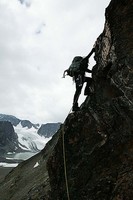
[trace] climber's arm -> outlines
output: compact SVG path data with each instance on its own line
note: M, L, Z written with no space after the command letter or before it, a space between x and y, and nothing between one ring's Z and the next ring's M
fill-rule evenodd
M94 52L95 52L95 48L94 47L91 51L84 59L89 59Z

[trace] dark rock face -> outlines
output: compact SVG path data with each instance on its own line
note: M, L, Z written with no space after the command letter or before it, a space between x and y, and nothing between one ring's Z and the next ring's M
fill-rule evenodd
M94 92L90 97L88 97L82 107L81 111L69 115L65 122L64 127L65 146L67 175L70 199L95 200L131 200L133 195L133 169L132 165L133 161L133 101L132 97L133 91L133 72L132 68L133 60L133 53L132 49L133 45L133 32L131 28L133 25L133 1L112 0L109 6L106 10L106 21L104 30L97 40L95 57L96 61L96 65L93 70L93 81L92 88ZM52 193L52 199L67 199L66 187L65 183L62 151L62 138L61 136L49 160L47 165L49 173Z
M20 123L20 119L17 118L11 115L0 114L0 121L7 121L11 122L12 125L16 126Z
M45 124L41 125L41 126L38 131L38 134L47 138L52 137L58 130L61 124L62 123L49 123Z
M21 120L21 123L22 127L26 127L30 129L31 128L33 127L37 129L38 125L39 124L34 124L32 123L28 120Z
M11 123L6 121L4 122L0 121L0 154L3 155L5 153L9 152L13 152L17 150L18 149L19 149L17 137L17 134L15 132L13 127Z
M95 55L96 65L93 69L93 78L92 89L94 93L87 97L79 112L71 113L66 119L64 124L42 151L37 155L26 162L22 163L7 176L4 182L0 183L0 191L2 200L15 200L19 198L21 200L46 200L68 200L64 174L63 143L63 133L64 137L67 179L70 199L77 200L132 200L133 192L133 107L133 102L132 98L133 90L133 71L132 67L133 59L132 43L133 39L132 24L133 15L132 17L133 4L133 0L112 0L109 6L106 10L106 19L104 31L98 38L96 44L96 51ZM33 170L32 169L36 161L41 165Z
M6 176L4 181L0 181L0 193L1 191L0 199L3 200L18 200L16 199L23 200L30 200L28 199L37 200L50 200L50 185L47 167L46 166L47 161L54 148L57 143L58 138L58 134L54 135L51 141L45 146L48 146L36 155L28 160L25 161L21 163L15 168ZM38 162L38 166L35 167L35 166Z

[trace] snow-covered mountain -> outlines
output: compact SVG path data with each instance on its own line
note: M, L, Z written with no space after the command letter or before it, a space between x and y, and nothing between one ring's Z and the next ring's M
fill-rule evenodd
M54 134L59 129L60 123L48 123L45 127L45 124L41 125L37 124L34 124L28 120L22 120L12 115L0 114L0 157L0 166L6 166L2 164L4 163L15 163L16 165L16 161L17 159L19 163L20 162L34 155L43 149L48 141L49 141Z
M43 137L45 136L41 136L37 134L37 129L34 127L29 128L27 127L23 127L20 122L17 126L14 126L14 129L18 136L19 146L24 150L28 150L32 152L36 152L42 150L46 144L51 138L50 137L48 138Z

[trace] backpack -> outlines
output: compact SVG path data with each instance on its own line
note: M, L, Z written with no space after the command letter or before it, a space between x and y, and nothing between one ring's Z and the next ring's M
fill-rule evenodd
M83 57L79 56L78 56L74 57L74 58L71 65L70 66L67 71L68 75L72 77L75 76L75 75L80 73L81 69L81 63L83 59Z

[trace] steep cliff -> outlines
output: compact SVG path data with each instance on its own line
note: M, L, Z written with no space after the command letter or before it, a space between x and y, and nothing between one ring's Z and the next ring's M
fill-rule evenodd
M13 127L11 123L7 121L0 121L0 154L1 156L6 153L11 152L18 152L22 149L19 146L17 134L15 132Z
M105 26L103 32L98 38L96 42L96 49L95 56L96 64L93 69L92 95L87 97L79 112L69 114L64 124L42 151L34 157L22 163L7 176L4 182L1 183L0 188L1 196L2 200L14 200L18 199L23 200L68 200L68 196L73 200L131 200L133 195L133 109L133 102L132 98L133 90L133 72L132 65L133 61L132 54L133 54L132 45L133 40L132 23L133 16L132 12L133 8L133 0L112 0L106 11L106 17ZM66 174L64 171L64 162L66 169ZM35 167L37 161L39 165Z
M95 56L96 64L93 69L93 81L92 88L94 92L91 96L87 98L80 111L69 115L64 124L64 131L66 159L66 166L69 195L70 199L95 200L121 200L132 199L133 193L133 109L133 65L133 34L132 30L133 24L133 0L112 0L109 6L106 10L106 20L103 33L98 38L96 44L96 51ZM65 183L62 150L62 136L60 135L58 142L47 164L49 173L52 192L52 199L67 199L67 191Z

